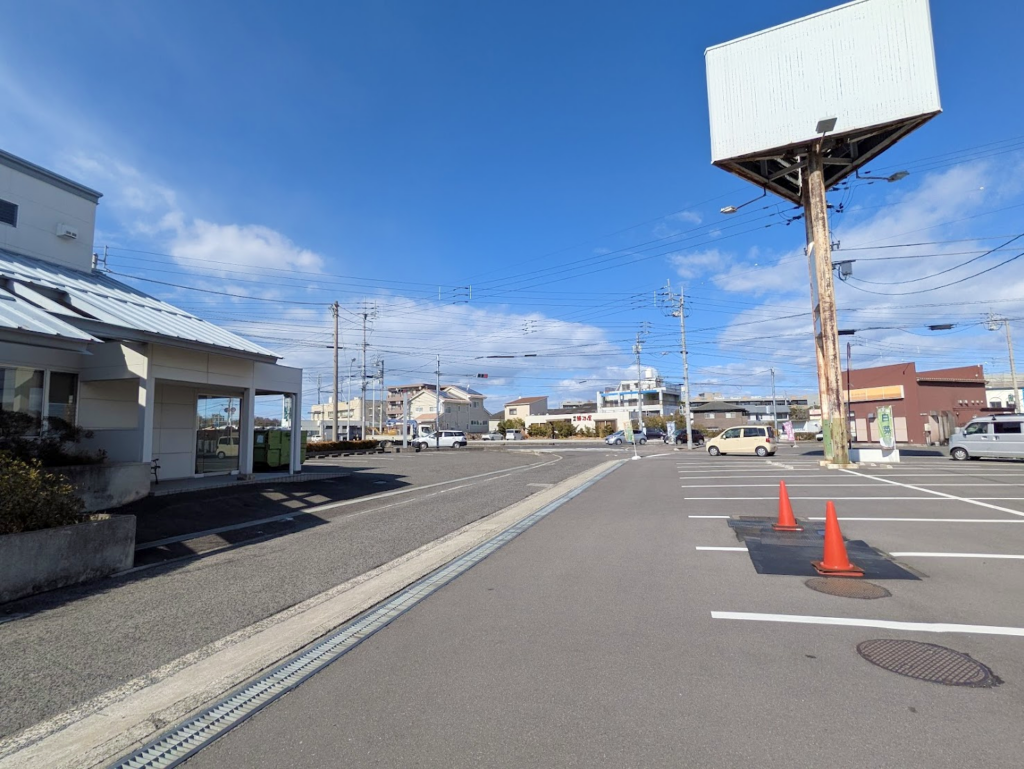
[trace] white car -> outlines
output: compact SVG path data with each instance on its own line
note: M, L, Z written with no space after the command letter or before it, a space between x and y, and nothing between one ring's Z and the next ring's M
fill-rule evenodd
M461 448L467 446L467 441L466 434L462 431L443 430L428 436L419 438L414 444L421 448L429 448L433 447L446 448Z
M501 433L495 432L482 435L481 438L482 441L502 441L506 438Z

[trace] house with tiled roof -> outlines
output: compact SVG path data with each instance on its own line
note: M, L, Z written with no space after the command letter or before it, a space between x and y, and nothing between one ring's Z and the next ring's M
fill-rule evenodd
M505 404L504 412L506 420L514 418L524 419L529 416L545 413L548 409L548 400L547 396L536 396L532 397L522 397Z

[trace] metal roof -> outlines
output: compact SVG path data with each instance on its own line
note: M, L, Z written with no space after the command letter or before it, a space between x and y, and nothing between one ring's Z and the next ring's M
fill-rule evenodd
M87 333L51 315L42 309L15 295L0 288L0 329L8 329L46 335L58 338L83 342L95 342L99 340Z
M115 329L127 329L160 337L272 358L280 356L233 333L210 323L172 305L119 282L99 272L84 272L0 249L0 279L8 279L8 292L35 306L52 320L95 330L90 324L97 323Z

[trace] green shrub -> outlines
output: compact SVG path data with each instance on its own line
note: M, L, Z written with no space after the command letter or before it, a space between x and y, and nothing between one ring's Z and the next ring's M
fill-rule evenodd
M569 421L560 421L553 424L553 427L555 432L559 438L572 438L576 433L574 425Z
M46 423L46 429L41 432L39 419L23 413L0 410L0 449L23 461L38 460L42 467L55 467L103 463L107 457L104 451L88 451L77 448L82 438L90 438L94 434L57 417L50 417Z
M76 494L72 485L62 476L45 472L37 459L22 460L7 452L0 452L0 535L62 526L77 523L82 519L83 502Z
M519 418L512 418L510 419L500 421L497 425L496 432L500 432L504 436L507 430L514 429L525 430L525 423L523 419Z
M587 425L577 434L585 438L597 438L597 433L594 427L590 425Z
M371 450L377 447L379 441L371 440L353 440L349 441L337 441L309 442L306 449L311 452L324 451L342 451Z
M535 423L529 426L527 433L530 437L545 438L554 437L554 433L551 425L547 423Z
M617 431L614 423L606 422L600 424L598 428L598 437L604 438L612 434Z

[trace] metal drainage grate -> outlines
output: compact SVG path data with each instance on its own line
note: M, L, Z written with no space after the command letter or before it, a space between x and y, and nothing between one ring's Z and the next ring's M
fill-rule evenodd
M350 622L322 641L232 694L198 715L173 728L145 747L111 765L111 769L167 769L178 765L207 745L316 673L462 574L562 505L572 499L619 467L620 462L469 552L414 583L379 606Z
M817 577L806 580L805 585L813 590L833 596L863 599L876 599L892 596L888 590L874 583L848 579L823 577Z
M912 641L888 639L864 641L857 646L858 653L869 662L892 672L919 680L954 686L988 688L1004 683L988 667L965 654L939 645Z

